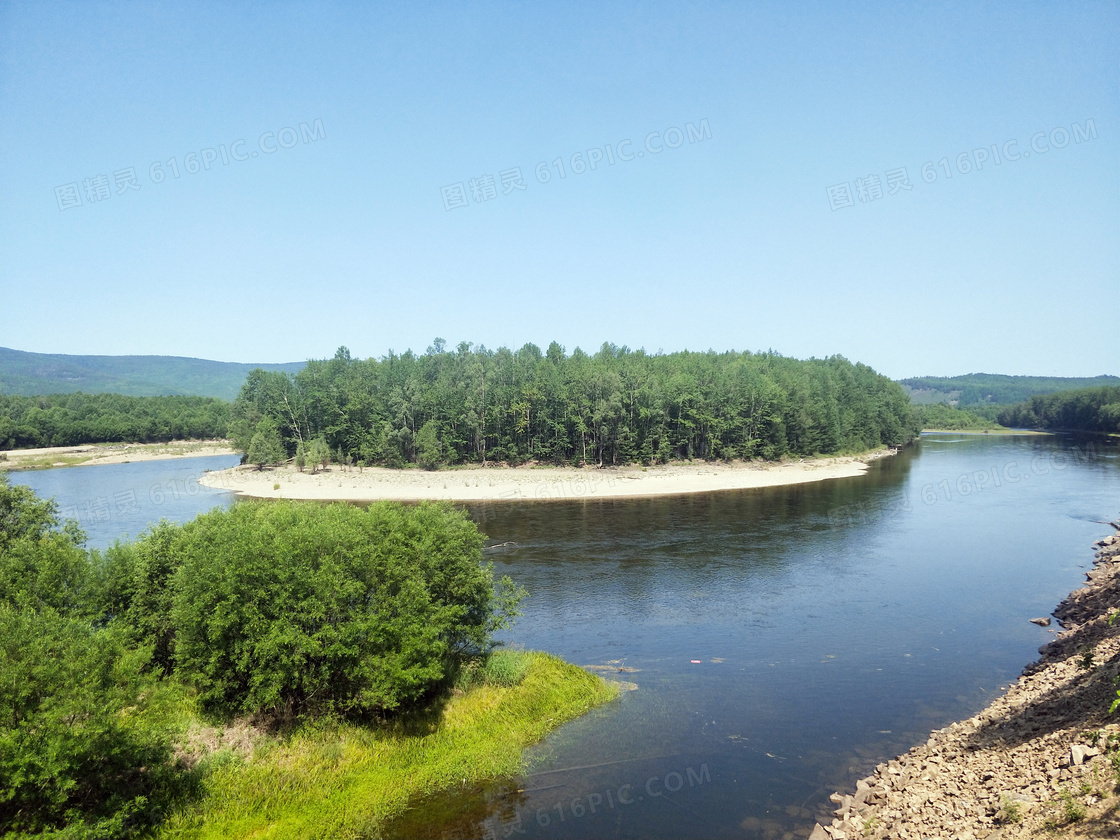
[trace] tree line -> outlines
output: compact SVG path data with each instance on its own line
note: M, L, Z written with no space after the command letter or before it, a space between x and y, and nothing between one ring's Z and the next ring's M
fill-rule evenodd
M344 346L329 360L310 361L297 375L253 370L230 411L230 438L236 449L274 452L277 443L287 456L315 461L307 453L327 451L334 460L385 466L538 462L595 466L666 462L677 459L764 459L861 451L908 442L920 429L903 388L866 366L835 356L825 359L796 360L773 353L726 352L651 354L605 344L594 356L577 349L569 355L554 341L544 353L535 345L493 351L464 342L452 351L439 338L423 355L390 353L382 359L354 360Z
M225 438L228 432L230 403L216 398L185 396L132 397L116 394L87 394L78 393L28 397L11 395L0 396L0 449L58 446L108 442L165 442L176 439Z
M998 422L1005 426L1037 429L1120 433L1120 386L1112 387L1107 386L1036 396L1001 411L998 416Z
M1014 376L1009 375L976 373L952 377L917 377L900 380L900 385L925 392L942 400L955 399L959 406L971 410L976 406L1009 405L1028 400L1033 396L1062 391L1079 390L1092 387L1113 386L1120 384L1118 378L1110 375L1078 378L1062 377Z
M0 791L0 836L143 837L172 809L197 797L207 768L191 768L174 755L196 703L208 719L223 722L241 714L278 722L344 719L362 722L420 707L446 692L464 668L485 661L494 631L509 624L523 593L505 577L495 585L490 567L482 562L482 536L463 511L440 504L359 506L248 502L202 515L187 524L158 523L133 542L118 542L105 551L87 551L76 523L61 521L55 505L0 474Z
M936 404L918 405L912 407L923 429L950 430L993 430L1001 428L994 420L988 419L971 409L967 410L941 403Z

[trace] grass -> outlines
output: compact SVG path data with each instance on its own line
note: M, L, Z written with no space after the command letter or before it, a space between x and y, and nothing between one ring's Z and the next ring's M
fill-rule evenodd
M1067 824L1075 823L1084 819L1086 815L1086 810L1084 806L1074 798L1074 794L1066 790L1062 796L1063 817Z
M546 653L502 651L461 678L470 688L454 690L444 703L415 718L379 727L339 723L311 724L288 736L260 738L251 759L213 761L205 773L203 799L171 815L156 836L162 838L260 838L302 840L374 837L385 823L425 795L486 780L516 775L522 768L522 750L562 724L618 696L618 687Z
M1019 823L1022 819L1022 813L1021 804L1005 795L1002 798L1001 807L998 813L998 818L1000 822L1005 824L1014 823Z

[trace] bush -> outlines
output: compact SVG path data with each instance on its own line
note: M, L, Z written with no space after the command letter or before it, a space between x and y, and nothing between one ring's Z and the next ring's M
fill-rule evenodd
M48 608L38 612L0 604L0 739L0 832L41 833L65 828L66 837L125 837L141 827L154 824L180 781L171 755L172 719L160 703L167 693L141 674L148 652L128 649L123 634L110 630L95 630L84 620L65 617Z
M103 553L94 553L97 599L95 605L95 615L105 623L116 622L127 627L135 643L148 646L152 652L149 666L170 674L173 666L172 657L175 631L172 623L173 583L179 561L176 555L175 543L181 528L176 524L163 520L143 533L133 542L118 541Z
M64 522L59 518L54 500L41 500L26 486L12 485L6 475L0 474L0 603L32 609L50 608L71 612L85 609L90 593L91 578L86 554L82 547L85 537L73 521Z
M383 712L417 700L439 683L451 658L487 648L491 633L513 614L519 596L507 579L495 595L490 568L481 564L482 535L462 511L434 503L409 507L385 502L364 509L345 504L273 503L247 502L226 511L211 512L182 527L174 548L182 564L176 580L173 615L177 672L197 685L206 706L228 714L265 712L286 717L308 713L359 715Z

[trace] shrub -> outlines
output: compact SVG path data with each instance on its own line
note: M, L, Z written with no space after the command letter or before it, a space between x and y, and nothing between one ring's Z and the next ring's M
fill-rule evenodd
M116 622L127 627L135 643L148 646L152 652L150 667L171 673L175 631L172 622L173 584L178 565L175 544L180 532L180 525L163 520L143 533L133 542L118 541L103 553L94 553L94 563L98 594L94 613L104 622Z
M481 563L482 536L463 512L436 503L410 506L382 502L365 509L346 504L272 503L250 502L204 515L183 527L174 547L181 562L174 599L175 657L179 673L196 684L207 707L230 714L267 712L285 717L307 713L358 715L383 712L417 700L439 683L451 658L487 648L491 633L513 615L519 595L507 579L495 595L491 570Z
M41 500L27 487L11 484L7 476L0 473L0 603L32 609L50 608L71 612L84 610L87 606L91 581L87 556L83 548L84 536L73 521L64 522L59 518L54 500Z
M177 775L172 756L170 717L160 703L167 693L142 674L148 651L128 649L123 634L113 630L95 630L84 620L64 617L50 609L36 611L0 604L0 739L0 832L40 833L64 828L66 837L126 837L139 828L153 824L182 778Z

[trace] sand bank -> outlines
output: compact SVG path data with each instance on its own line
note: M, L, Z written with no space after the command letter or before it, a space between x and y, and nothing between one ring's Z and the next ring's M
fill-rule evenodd
M196 440L146 444L88 444L66 447L8 450L1 453L0 468L13 470L139 462L180 458L240 454L230 448L226 440Z
M660 496L787 485L858 476L867 471L869 461L890 453L886 450L855 457L820 458L780 464L739 463L733 464L698 462L645 468L637 466L604 469L559 467L488 467L456 468L436 471L333 467L315 474L286 467L258 470L251 466L209 473L200 480L204 485L231 490L246 497L354 501L395 500L503 501Z

